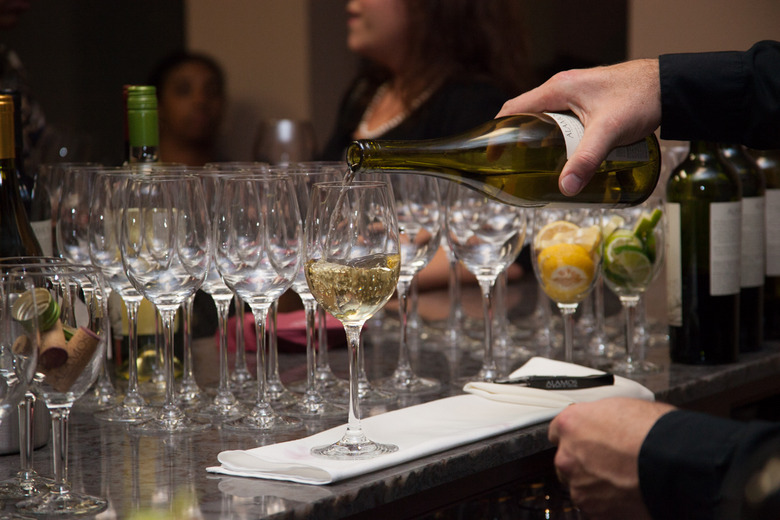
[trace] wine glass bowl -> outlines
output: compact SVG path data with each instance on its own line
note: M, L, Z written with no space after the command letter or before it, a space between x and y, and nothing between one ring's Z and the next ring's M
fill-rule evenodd
M547 209L536 209L535 214L535 233L532 245L532 262L535 274L543 290L557 305L563 316L564 326L564 358L568 361L573 361L573 314L582 300L591 292L600 273L602 254L602 235L600 221L600 211L577 210L563 211Z
M626 327L625 345L626 359L614 363L612 370L629 374L645 373L657 370L657 366L645 360L643 352L636 353L638 344L634 329L637 306L642 295L657 275L663 262L664 244L664 233L663 212L659 204L646 204L633 208L613 211L608 214L604 226L604 256L602 268L605 283L620 299L625 316Z
M358 392L358 365L361 329L364 323L389 300L395 290L400 272L400 247L394 203L387 184L382 182L353 182L349 184L339 182L317 184L313 191L306 220L305 275L312 295L324 309L343 323L348 340L350 375L349 419L346 434L334 444L312 447L311 454L334 459L354 460L374 457L398 450L396 445L377 443L367 438L360 425L360 406Z

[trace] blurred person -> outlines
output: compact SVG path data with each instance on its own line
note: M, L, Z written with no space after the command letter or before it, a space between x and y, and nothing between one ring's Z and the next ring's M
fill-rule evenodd
M154 69L149 78L149 83L157 88L159 128L159 155L161 161L181 163L190 166L202 166L209 162L223 161L218 149L218 141L220 125L223 119L225 106L225 81L222 69L214 59L203 54L182 51L173 54L163 59Z
M762 421L740 422L682 410L664 404L626 399L610 399L568 406L550 423L548 439L558 446L554 465L561 481L569 487L573 502L591 519L677 519L780 518L780 424ZM633 60L617 65L559 73L537 88L507 102L497 116L519 113L572 110L583 122L586 134L561 174L560 185L563 194L577 193L613 147L634 142L661 128L662 139L736 142L756 148L780 148L780 42L762 41L744 52L685 53L661 55L658 59Z
M351 0L346 3L348 48L362 58L360 70L342 100L335 128L322 153L324 160L343 160L345 150L354 139L367 138L400 139L428 139L461 133L491 119L509 96L515 95L535 84L527 58L521 3L515 0ZM428 266L418 274L420 289L443 287L447 285L449 262L441 249ZM464 279L474 278L463 268ZM513 268L515 276L520 269L516 264Z

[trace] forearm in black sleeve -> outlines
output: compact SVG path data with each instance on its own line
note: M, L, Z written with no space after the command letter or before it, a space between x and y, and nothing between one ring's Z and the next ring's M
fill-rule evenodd
M710 519L731 517L733 513L744 509L745 489L747 482L761 464L766 452L775 448L780 440L780 425L763 422L746 423L719 418L699 413L677 410L662 416L652 428L642 446L639 457L639 478L643 498L654 519Z
M761 41L745 52L724 52L667 54L659 57L662 107L661 137L665 139L694 140L739 143L755 148L765 149L780 148L780 48L780 42Z

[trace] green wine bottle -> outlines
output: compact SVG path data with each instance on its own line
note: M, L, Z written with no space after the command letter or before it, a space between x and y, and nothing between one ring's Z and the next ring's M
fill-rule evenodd
M21 197L15 162L16 154L14 132L14 105L12 95L0 95L0 257L23 256L42 256L42 251L29 222Z
M126 114L129 151L128 156L129 163L149 163L158 162L159 133L156 88L148 85L127 85L126 89L127 95L126 101L127 107Z
M720 151L725 161L734 169L740 182L742 193L742 201L740 299L740 352L751 352L760 350L763 342L764 275L765 271L765 199L766 183L763 173L740 144L721 144Z
M666 212L668 231L666 263L670 353L673 362L696 364L732 363L737 359L739 344L740 253L741 241L741 189L736 173L721 159L717 144L706 142L691 142L689 156L674 169L668 181Z
M775 340L780 339L780 227L778 223L780 219L780 150L749 150L749 154L753 157L765 178L766 186L765 247L764 314L764 338L768 340Z
M464 184L504 203L519 206L561 206L586 204L607 207L631 206L643 202L653 191L658 181L660 169L660 153L657 139L652 135L633 145L615 149L602 164L593 178L580 193L572 197L565 196L559 190L558 179L563 166L580 141L584 128L576 117L566 114L547 113L518 115L495 119L465 133L451 137L421 141L359 140L352 143L347 151L346 157L352 173L400 171L430 175Z

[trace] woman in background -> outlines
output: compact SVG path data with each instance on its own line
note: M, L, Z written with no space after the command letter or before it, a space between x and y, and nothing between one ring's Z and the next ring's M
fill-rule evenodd
M335 130L322 152L323 160L343 160L345 150L352 140L361 138L408 139L430 139L461 133L495 117L505 101L535 85L526 56L521 3L517 0L349 0L346 6L348 18L348 48L363 58L359 72L342 101ZM446 286L448 273L446 256L440 251L419 276L420 289Z

